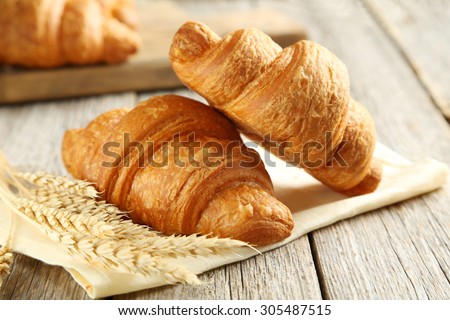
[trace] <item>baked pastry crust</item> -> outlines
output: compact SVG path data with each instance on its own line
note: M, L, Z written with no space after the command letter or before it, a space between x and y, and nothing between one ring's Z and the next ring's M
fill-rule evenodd
M75 178L94 182L106 200L129 212L135 222L147 224L167 234L209 234L242 240L255 245L263 245L279 241L289 236L293 227L291 211L275 198L271 180L257 152L245 147L235 126L214 109L194 100L173 95L154 97L141 103L132 110L120 109L109 111L96 118L85 128L65 131L62 149L63 159L67 169ZM111 151L104 146L109 146L121 157L111 166ZM175 148L173 142L188 142L181 148ZM123 143L126 138L130 144ZM189 152L189 145L194 148Z
M121 63L140 48L141 40L134 28L136 24L136 15L134 7L134 1L130 0L8 0L0 2L0 28L1 32L0 41L0 63L21 66L47 68L61 66L67 64L81 65L105 62L110 63Z
M184 84L198 93L235 123L241 131L266 146L268 140L276 142L277 146L269 150L276 155L303 168L318 180L335 190L350 195L358 195L374 191L381 180L381 165L372 158L376 142L375 124L366 109L350 97L348 72L344 64L332 53L317 43L310 41L300 41L283 49L260 30L253 28L238 30L222 38L217 35L207 26L199 22L189 21L178 30L174 37L170 51L170 57L173 69Z

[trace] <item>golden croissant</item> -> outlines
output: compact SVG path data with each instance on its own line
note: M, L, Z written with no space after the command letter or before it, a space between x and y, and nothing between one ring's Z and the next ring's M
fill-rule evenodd
M376 141L375 127L371 117L365 108L351 98L349 92L349 77L345 65L332 53L317 43L310 41L301 41L283 49L264 33L254 28L238 30L222 38L204 24L190 21L184 24L175 34L170 50L172 67L181 81L190 88L198 93L235 123L243 132L260 141L276 155L303 168L314 177L333 189L349 195L358 195L374 191L380 182L382 172L380 164L372 157Z
M118 63L124 61L138 50L141 40L134 28L136 24L136 16L133 0L5 0L0 2L0 63L30 67L38 67L47 68L70 64L78 65L100 63Z
M146 224L167 234L209 234L237 239L256 245L263 245L279 241L289 236L293 226L292 216L289 209L274 197L272 182L257 152L245 146L233 124L212 108L191 99L173 95L154 97L141 103L132 110L120 109L109 111L96 118L85 128L66 131L63 141L62 152L64 162L69 172L76 178L94 182L106 200L130 212L133 221Z

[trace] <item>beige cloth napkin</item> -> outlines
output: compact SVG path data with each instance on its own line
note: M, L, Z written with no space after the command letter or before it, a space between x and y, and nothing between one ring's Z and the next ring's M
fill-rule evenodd
M329 225L341 220L437 189L445 183L448 173L448 166L432 159L417 163L412 163L379 143L374 156L382 161L384 170L382 182L376 192L358 197L348 198L329 189L316 181L300 169L286 166L282 161L271 158L276 162L276 166L267 168L273 180L277 196L293 211L295 226L291 236L283 241L269 246L257 248L262 252L274 249L302 236L309 232ZM91 298L98 298L160 286L166 284L157 277L147 277L98 269L71 256L58 244L52 241L25 218L16 216L13 233L12 244L14 251L19 252L51 264L62 266L68 270L72 276L86 291ZM183 265L196 274L227 264L251 257L259 253L249 248L240 248L234 252L220 256L179 258L176 263ZM4 243L11 216L0 204L0 243Z

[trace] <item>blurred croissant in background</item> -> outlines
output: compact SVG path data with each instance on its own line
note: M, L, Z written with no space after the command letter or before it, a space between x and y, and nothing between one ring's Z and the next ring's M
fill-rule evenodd
M69 64L79 65L99 63L119 63L124 61L139 49L141 41L135 29L137 22L134 0L0 0L0 64L21 65L19 66L48 68Z

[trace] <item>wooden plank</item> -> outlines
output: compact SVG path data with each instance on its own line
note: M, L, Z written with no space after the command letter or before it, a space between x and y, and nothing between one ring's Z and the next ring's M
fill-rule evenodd
M105 111L116 107L133 106L137 100L134 93L123 94L58 102L38 103L19 106L5 106L0 109L0 148L13 165L25 170L43 170L60 174L67 174L62 162L60 149L63 133L66 129L84 126L96 116ZM87 295L63 268L48 265L28 257L17 254L10 275L6 277L3 286L0 290L0 299L88 299Z
M317 262L324 297L334 299L397 299L401 298L446 299L450 298L450 287L448 282L450 257L448 252L450 218L447 211L450 205L449 186L440 191L348 220L312 233L313 253ZM310 38L324 44L346 63L349 70L354 97L366 105L376 121L380 141L408 157L418 160L431 156L445 162L450 163L450 129L417 78L414 72L383 31L360 3L348 0L336 2L303 0L298 5L286 4L285 10L298 18L308 27ZM267 5L266 1L261 1L260 5Z
M147 1L138 3L138 12L140 16L139 32L143 40L143 45L140 51L126 63L118 65L99 65L80 67L68 67L46 70L34 70L14 68L6 68L0 69L0 104L12 103L36 100L50 99L118 92L180 87L181 84L171 69L168 57L168 53L173 35L182 24L193 17L174 1ZM235 11L227 14L199 15L195 16L213 26L219 34L225 34L236 28L245 27L250 24L261 28L269 33L282 44L287 45L306 37L304 29L297 23L280 13L261 10L254 11Z
M200 278L204 283L198 286L177 285L161 287L114 297L114 299L135 299L156 300L177 299L181 300L192 299L289 299L297 300L312 299L321 299L321 294L315 270L307 237L303 237L285 246L241 262L221 267L201 275Z
M15 257L12 271L9 277L5 277L5 281L0 291L0 299L7 299L9 300L16 299L90 299L85 292L71 277L63 268L48 265L23 255L17 254Z
M307 237L303 237L283 247L235 264L221 267L200 276L204 284L200 286L167 286L118 296L113 298L116 299L236 299L322 299L320 288L309 243ZM138 100L144 100L155 94L172 93L199 100L205 102L203 98L185 88L181 90L141 94Z
M324 286L325 298L337 299L448 299L450 292L448 283L450 271L448 253L449 236L435 220L430 220L429 215L437 214L444 218L448 230L449 222L445 210L428 198L422 197L383 209L374 214L368 214L364 217L358 217L314 233L313 238L313 249L319 257L319 269L326 279ZM448 196L449 188L437 192L434 196L444 199L448 206L450 200ZM434 212L427 211L424 215L424 209L430 205ZM328 242L333 239L333 249ZM331 249L334 253L330 254Z
M283 47L288 46L295 42L308 37L307 31L298 19L292 18L275 8L269 9L252 5L252 3L247 1L232 1L227 6L223 6L224 1L201 1L197 3L194 1L185 1L179 3L189 12L188 18L192 20L198 20L203 22L210 26L219 35L223 36L234 30L253 27L257 28L270 35L273 40Z
M446 71L450 70L450 48L448 44L450 40L450 6L448 1L423 1L391 0L385 1L363 0L373 15L383 26L385 30L396 43L415 71L418 76L446 117L450 120L450 73Z

